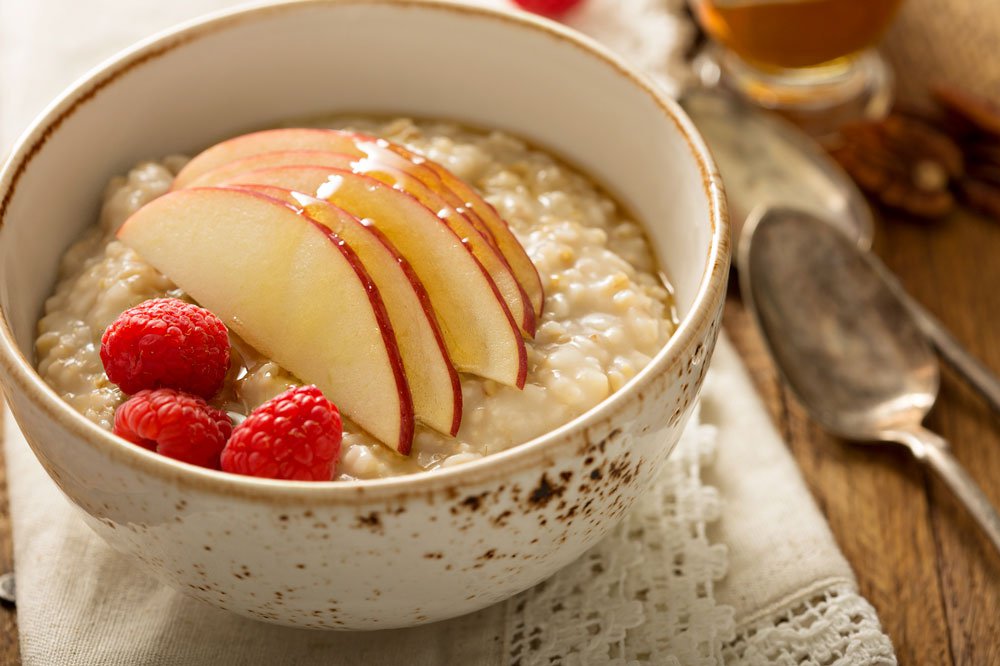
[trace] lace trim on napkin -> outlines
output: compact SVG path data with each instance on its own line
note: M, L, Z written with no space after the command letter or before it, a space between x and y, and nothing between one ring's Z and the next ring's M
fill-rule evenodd
M600 663L615 666L705 666L725 663L812 666L845 666L857 664L896 664L891 643L882 632L875 610L845 580L823 581L791 599L783 600L737 630L732 608L715 603L714 584L727 573L726 546L708 542L706 528L720 517L721 503L717 490L702 483L700 471L711 464L716 446L716 428L700 422L697 412L656 483L612 533L573 564L507 603L506 655L509 666L581 666Z
M609 536L574 563L548 580L507 602L507 655L511 666L574 666L587 664L691 666L712 665L722 662L722 645L736 640L733 609L715 603L713 586L726 572L726 547L708 542L705 526L719 518L721 505L716 489L701 484L700 470L712 460L716 441L716 428L698 423L696 414L656 483Z
M780 604L781 608L772 612L742 628L737 637L724 646L722 652L725 663L768 664L803 666L845 666L857 664L895 664L896 660L890 640L882 631L875 609L845 581L827 582Z

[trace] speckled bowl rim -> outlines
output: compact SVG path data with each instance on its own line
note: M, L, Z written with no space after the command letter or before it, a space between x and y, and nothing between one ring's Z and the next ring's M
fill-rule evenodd
M281 481L227 474L183 463L129 444L85 418L62 400L43 380L19 350L4 311L0 310L0 364L9 378L9 390L19 390L35 400L45 416L132 469L199 490L259 500L346 503L400 498L415 494L429 494L499 478L533 466L545 467L561 453L558 448L569 441L568 434L605 422L626 403L635 399L652 377L666 371L682 358L682 351L701 343L718 311L727 286L730 257L729 222L721 180L709 151L687 115L649 79L598 43L557 23L521 12L514 13L460 4L449 0L290 0L217 12L151 36L95 67L49 105L20 137L0 170L0 229L17 182L49 138L70 115L122 75L174 49L218 31L265 15L321 5L381 5L411 7L426 11L460 13L511 24L567 43L606 63L649 95L683 136L699 169L709 209L712 241L703 266L706 270L692 306L676 331L645 368L620 389L598 405L564 425L530 441L452 468L372 480L317 482Z

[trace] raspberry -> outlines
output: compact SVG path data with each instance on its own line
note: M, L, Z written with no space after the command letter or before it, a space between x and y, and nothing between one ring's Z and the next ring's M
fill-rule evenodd
M125 394L134 394L144 389L171 388L209 399L221 389L230 361L230 346L226 327L219 318L207 310L174 298L160 298L146 301L122 313L103 333L100 355L109 380L119 386Z
M141 390L117 408L115 413L114 432L122 438L171 458L208 468L219 469L219 457L232 431L232 423L226 413L210 406L201 398L170 389Z
M514 2L525 10L553 18L560 16L564 14L574 7L579 4L580 0L514 0Z
M266 478L313 481L328 481L332 479L340 448L342 436L342 424L338 409L314 386L299 386L288 390L260 406L242 423L236 427L221 456L222 469L228 472Z

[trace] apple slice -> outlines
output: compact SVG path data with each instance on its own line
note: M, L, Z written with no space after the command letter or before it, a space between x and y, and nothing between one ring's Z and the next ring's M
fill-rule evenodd
M518 327L493 281L477 259L463 246L462 239L439 218L414 198L372 178L348 171L317 167L288 166L248 172L234 178L225 185L270 185L315 195L353 214L381 231L408 261L427 290L444 337L449 355L457 369L520 388L524 385L527 368L526 349Z
M405 455L410 451L414 432L413 404L396 339L379 291L350 247L332 231L281 202L253 192L215 188L180 190L154 200L129 217L117 236L224 322L256 349L307 382L316 384L344 413L373 436Z
M244 172L283 166L313 166L358 171L411 195L439 217L461 238L467 249L473 253L493 280L525 337L530 339L534 336L536 327L535 313L529 298L513 274L506 260L484 235L440 196L411 175L395 167L372 163L368 158L358 158L344 154L319 151L284 151L257 154L227 163L199 176L190 186L213 186L230 181Z
M471 217L474 223L490 232L496 241L498 249L506 259L532 304L537 318L541 316L544 303L544 293L539 274L530 258L507 224L490 204L470 186L438 163L416 154L401 146L371 137L367 140L358 140L357 145L367 156L376 161L385 158L384 150L392 151L419 166L424 166L438 177L439 186L435 186L435 180L418 175L423 182L437 192L450 192L454 197L446 197L452 205Z
M244 172L280 166L313 165L344 169L350 169L350 163L358 158L349 155L320 150L278 150L267 152L255 153L232 160L201 174L182 187L184 188L216 186ZM179 189L176 180L173 189Z
M172 189L179 189L189 186L194 180L211 171L228 163L261 153L293 151L320 151L332 153L341 153L360 157L364 154L356 147L355 134L332 130L308 128L289 128L266 130L242 135L223 141L208 148L190 160L174 179Z
M302 210L305 215L328 228L347 243L356 254L378 288L394 331L411 391L416 419L429 427L451 436L455 435L460 427L462 412L462 397L460 381L449 357L426 291L407 261L401 257L385 236L377 228L363 225L356 217L327 202L282 188L260 185L247 185L242 187L284 202Z
M383 164L401 169L412 175L462 213L493 242L506 260L522 288L530 298L536 317L540 317L544 301L544 292L538 273L523 247L500 216L477 192L442 166L401 146L372 136L336 130L311 128L288 128L262 131L243 135L214 145L193 158L175 178L174 189L184 187L203 174L229 162L259 153L295 150L325 151L369 158L371 164Z

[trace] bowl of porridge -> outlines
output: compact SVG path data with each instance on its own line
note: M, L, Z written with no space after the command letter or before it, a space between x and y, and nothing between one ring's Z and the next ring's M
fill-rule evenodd
M254 619L303 627L348 630L410 626L472 612L536 584L573 560L610 530L654 479L692 412L718 332L729 262L728 225L717 170L688 118L645 78L594 43L546 20L441 2L345 0L284 3L213 16L144 41L101 67L56 100L18 142L0 174L0 382L15 418L46 471L98 535L170 586L209 603Z

